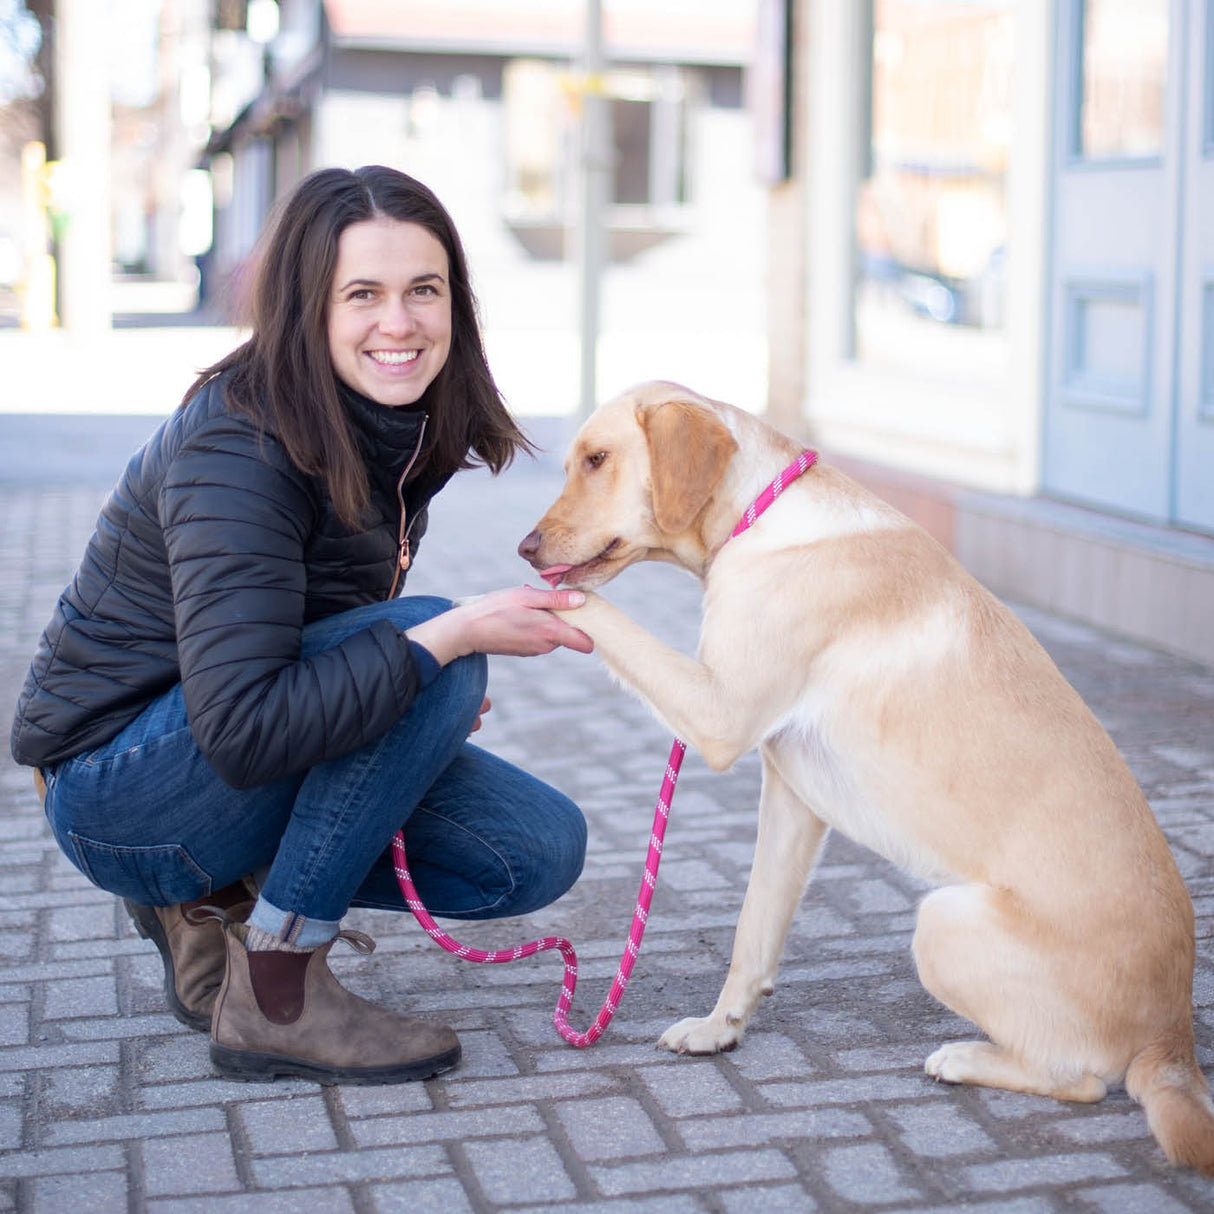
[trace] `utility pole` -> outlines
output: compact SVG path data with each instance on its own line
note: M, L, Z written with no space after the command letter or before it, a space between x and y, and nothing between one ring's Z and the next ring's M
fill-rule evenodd
M56 201L66 214L59 244L59 314L62 327L77 336L95 336L109 330L112 324L110 171L111 105L107 54L109 6L96 0L55 0L55 103L57 168L56 187L64 196Z
M586 22L583 58L582 109L582 210L580 228L580 340L581 362L579 412L582 418L589 416L597 404L597 348L600 326L601 281L609 258L606 218L611 195L613 148L609 102L606 90L602 0L586 0Z
M47 158L53 160L57 158L58 150L55 144L55 56L54 52L55 28L54 0L25 0L26 8L39 23L42 38L34 62L44 87L34 103L38 114L39 133L36 139L43 144Z

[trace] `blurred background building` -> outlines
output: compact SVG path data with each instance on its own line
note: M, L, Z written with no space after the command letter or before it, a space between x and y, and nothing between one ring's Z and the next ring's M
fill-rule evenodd
M1214 3L1164 0L796 0L793 17L791 179L772 190L771 266L791 258L769 282L770 412L838 454L928 525L991 587L1210 660L1214 657L1214 181Z
M0 0L0 323L45 326L55 298L68 334L90 310L127 327L153 311L231 334L256 237L275 201L305 172L325 164L391 163L430 183L451 209L469 250L496 375L520 414L575 415L578 397L579 250L587 174L582 117L599 101L610 117L596 385L604 397L650 375L671 378L756 411L814 443L924 523L993 588L1211 662L1214 650L1214 3L1198 0L601 0L605 71L586 76L586 0ZM70 241L103 215L110 295L86 256L105 240ZM52 169L41 169L31 146L42 142ZM96 138L100 95L109 138Z

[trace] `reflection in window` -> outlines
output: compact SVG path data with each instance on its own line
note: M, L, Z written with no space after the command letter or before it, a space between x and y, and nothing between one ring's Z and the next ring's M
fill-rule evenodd
M513 60L505 66L503 78L507 180L507 211L517 218L551 219L562 215L569 186L566 180L576 153L574 122L568 94L558 70L550 63L534 60Z
M578 198L579 106L576 75L556 63L517 59L506 66L503 79L508 219L516 225L563 225L575 215ZM682 71L673 65L657 65L652 68L610 71L607 79L614 147L611 201L617 209L617 221L623 221L618 208L634 208L633 222L661 222L666 209L686 204L687 84Z
M1079 125L1079 152L1086 158L1114 158L1156 156L1161 151L1163 135L1165 76L1169 27L1168 0L1086 0L1082 7L1081 99Z
M1012 120L1013 0L873 0L871 136L866 177L860 183L856 213L857 285L855 300L855 354L859 359L924 370L987 374L1001 370L1005 285L1006 177Z

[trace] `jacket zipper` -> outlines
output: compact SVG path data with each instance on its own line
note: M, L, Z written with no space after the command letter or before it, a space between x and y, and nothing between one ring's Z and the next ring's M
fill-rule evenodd
M403 492L403 487L408 476L420 455L428 421L428 415L423 414L417 444L412 456L402 472L397 484L397 494L400 511L400 520L398 528L398 544L397 565L387 597L389 600L395 597L401 573L408 570L411 562L409 535L416 520L408 521Z

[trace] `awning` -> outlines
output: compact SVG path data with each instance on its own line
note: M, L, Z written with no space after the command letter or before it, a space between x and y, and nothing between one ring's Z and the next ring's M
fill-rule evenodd
M544 54L576 57L584 36L585 4L580 0L327 0L324 5L335 45L372 49L524 55ZM605 47L613 59L743 66L751 61L756 31L756 0L603 0Z

